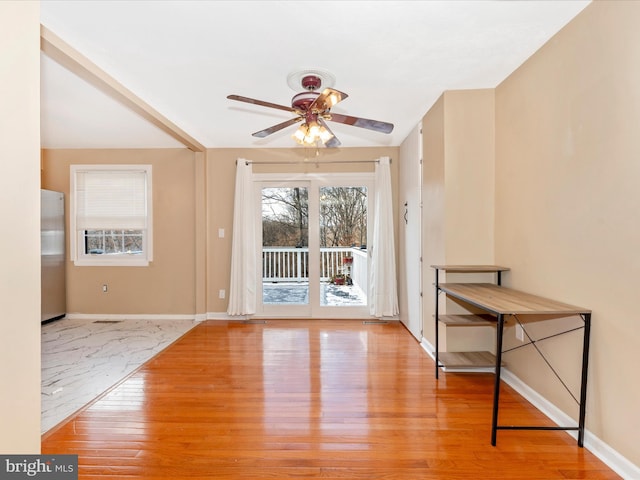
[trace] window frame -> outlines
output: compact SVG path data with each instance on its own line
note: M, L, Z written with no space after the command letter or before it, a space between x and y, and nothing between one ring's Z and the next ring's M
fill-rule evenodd
M139 164L115 164L109 165L99 164L79 165L70 165L70 253L71 259L76 266L123 266L127 267L148 266L153 259L153 221L152 166ZM77 189L77 173L107 171L137 172L144 171L145 175L146 201L146 229L142 229L143 243L143 253L134 255L125 253L113 254L90 254L85 252L85 230L77 230L77 205L76 201ZM124 227L120 230L132 230ZM102 230L98 228L93 230Z

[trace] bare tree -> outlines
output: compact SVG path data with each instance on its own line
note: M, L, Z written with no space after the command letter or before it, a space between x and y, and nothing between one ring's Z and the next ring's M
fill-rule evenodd
M322 187L320 191L320 246L361 246L366 244L367 232L367 187ZM264 246L308 246L308 192L306 188L294 187L286 188L263 188L262 193L263 241Z
M367 187L323 187L320 194L321 198L320 222L322 246L349 246L366 244Z
M262 190L263 241L263 245L279 246L293 245L300 247L308 246L308 192L306 188L295 187L293 188L266 188Z

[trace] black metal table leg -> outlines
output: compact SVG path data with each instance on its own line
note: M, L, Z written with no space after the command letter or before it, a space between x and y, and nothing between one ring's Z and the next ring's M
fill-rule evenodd
M500 385L501 364L504 320L504 314L498 314L497 319L496 334L497 338L496 343L496 354L495 377L492 420L491 446L495 446L497 438L498 414L499 403Z
M436 267L435 272L435 344L434 348L435 358L435 378L438 379L439 375L439 354L438 356L439 348L439 321L438 317L439 313L438 307L439 285L438 270Z
M584 321L583 351L581 384L580 403L579 417L578 436L578 446L583 448L584 440L586 405L587 389L588 367L589 344L590 336L591 316L590 312L583 315Z

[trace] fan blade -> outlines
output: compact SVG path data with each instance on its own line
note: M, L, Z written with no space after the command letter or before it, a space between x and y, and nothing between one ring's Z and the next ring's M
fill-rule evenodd
M283 110L290 112L296 113L300 113L299 111L290 107L276 104L246 97L237 95L230 95L226 97L229 99L257 105L272 108Z
M308 110L314 112L324 112L328 110L336 104L348 97L348 94L330 88L326 88L318 96L310 106Z
M339 140L331 130L325 121L322 117L318 116L317 120L319 124L327 130L332 136L327 142L324 142L325 147L333 148L338 147L342 144Z
M371 130L382 133L391 133L394 127L394 125L390 123L345 115L332 113L324 117L325 119L339 123L350 125Z
M268 128L254 133L251 135L255 137L263 138L269 135L301 121L303 120L303 117L298 117L286 121Z

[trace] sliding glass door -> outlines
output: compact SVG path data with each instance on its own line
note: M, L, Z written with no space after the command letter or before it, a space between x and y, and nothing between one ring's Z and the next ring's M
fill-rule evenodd
M348 175L328 175L317 176L307 175L298 180L274 178L263 174L256 184L260 206L259 230L261 237L261 250L258 255L261 272L258 288L259 315L279 317L336 318L367 317L368 313L368 217L371 211L372 177L366 174Z

